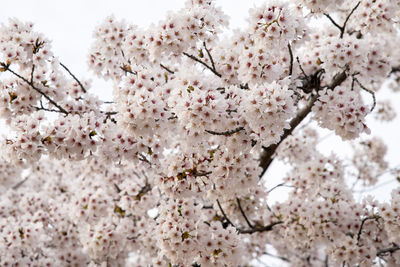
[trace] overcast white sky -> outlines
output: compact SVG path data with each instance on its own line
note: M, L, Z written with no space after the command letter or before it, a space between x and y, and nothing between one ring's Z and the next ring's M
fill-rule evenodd
M86 58L88 50L92 42L92 33L95 27L107 16L113 14L118 18L123 18L130 23L145 27L152 23L156 23L165 15L168 10L176 10L183 7L185 0L134 0L128 1L116 0L14 0L12 1L2 1L0 9L0 23L7 22L8 17L15 17L25 21L31 21L35 23L35 30L43 33L52 41L53 53L79 77L92 78L94 81L92 90L98 92L110 100L112 89L110 85L94 78L87 70ZM222 7L226 14L231 18L230 23L234 28L244 26L246 17L248 13L248 9L263 2L263 0L217 0L217 4ZM393 165L400 164L399 153L400 149L399 134L399 125L375 124L370 128L390 142L389 157ZM333 136L323 142L320 146L328 150L338 150L340 139ZM392 183L380 188L383 193L379 199L388 199L391 188L399 184ZM277 166L272 178L279 174L283 175L284 171Z

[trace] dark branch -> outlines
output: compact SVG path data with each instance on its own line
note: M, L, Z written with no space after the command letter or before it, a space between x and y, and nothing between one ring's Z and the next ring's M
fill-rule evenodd
M288 258L273 254L266 252L263 253L263 254L268 256L276 258L286 262L290 262L290 260Z
M262 147L265 149L261 155L260 160L260 165L263 170L260 176L260 180L274 159L274 155L278 147L288 136L292 134L293 130L302 122L311 111L314 104L318 99L318 95L316 94L311 96L311 98L308 103L290 122L290 128L285 130L280 140L277 144L273 144L268 147ZM331 82L327 87L332 90L346 80L347 76L347 72L349 68L347 65L346 68L341 72L335 75Z
M80 81L63 63L59 62L59 63L70 75L78 84L81 88L84 93L86 93L87 92L85 88Z
M295 187L293 186L284 184L286 183L281 183L277 185L268 190L267 193L269 193L276 189L276 188L281 187Z
M236 198L239 209L246 222L250 228L254 228L253 226L247 217L243 209L242 208L241 203L239 199L240 198Z
M375 92L369 89L362 85L360 81L357 79L353 77L353 81L357 82L357 83L362 89L371 94L371 95L373 99L373 104L370 110L372 112L374 109L376 105L376 101Z
M256 226L250 229L238 229L238 232L241 234L252 234L258 232L264 232L273 230L273 227L276 225L282 224L284 222L282 221L277 221L265 226Z
M218 73L216 69L214 61L209 50L206 45L206 43L204 40L203 45L211 62L212 68L214 71L214 73ZM220 75L219 77L221 77Z
M33 83L33 77L34 79L33 75L34 77L35 66L33 63L32 66L30 78L30 83Z
M357 234L357 245L359 245L359 243L361 236L363 228L364 225L366 221L371 220L377 220L381 217L374 215L372 216L367 217L363 219L362 219L359 229L358 233Z
M400 247L395 243L394 242L392 247L391 247L379 250L378 249L377 255L378 257L382 257L386 255L388 253L392 254L393 253L399 250L400 250Z
M31 82L22 76L15 72L9 68L6 69L11 72L14 75L22 80L26 83L33 89L43 96L44 97L52 104L59 109L60 112L65 114L66 115L70 114L63 108L59 105L51 98L40 89L35 86L33 82Z
M244 127L239 127L237 128L229 131L221 132L217 132L209 130L205 130L207 133L215 135L222 135L229 136L238 132L244 130Z
M26 177L26 178L19 182L13 186L12 187L13 190L16 190L17 189L25 183L28 179L28 177Z
M160 66L169 73L172 74L176 73L175 72L171 70L167 67L161 63L160 62Z
M43 107L39 107L31 105L31 107L37 110L41 110L49 112L62 113L63 113L62 111L54 109L49 109L42 106Z
M292 134L293 130L297 127L310 112L315 102L317 101L318 97L317 95L313 95L307 105L298 113L296 117L291 120L290 124L290 128L285 130L280 140L277 144L273 144L267 147L262 147L265 149L264 150L260 158L261 166L263 170L260 176L260 180L272 162L274 158L274 155L278 147L288 136Z
M222 207L218 199L216 200L217 202L217 204L225 220L232 226L236 228L236 227L229 219L222 208Z
M392 67L391 72L390 70L389 76L394 73L399 72L400 72L400 65L398 66L396 66Z
M211 174L212 173L211 171L205 172L201 172L193 171L191 174L196 177L206 176Z
M117 184L115 183L114 182L114 186L118 194L119 192L120 194L121 190Z
M128 65L122 65L124 66L120 66L120 69L124 71L126 75L126 73L129 73L134 75L138 74L136 72L132 71L131 67Z
M333 24L336 27L340 30L340 38L344 38L343 37L346 27L347 23L349 20L349 19L354 12L358 7L360 5L361 1L359 1L355 7L354 7L346 18L342 26L341 26L333 20L333 19L329 14L325 13L324 14Z
M138 155L138 159L141 161L148 163L149 165L153 165L151 163L143 154L139 153Z
M290 58L289 74L290 76L292 75L293 67L293 54L290 43L288 43L288 47Z
M342 26L338 25L335 21L329 14L325 13L324 14L332 23L335 27L337 27L342 33Z
M152 190L152 189L151 185L146 182L145 187L144 185L135 197L135 200L139 200L140 201L143 196L144 195L148 192Z
M197 62L201 64L211 71L217 76L221 78L223 76L220 74L210 66L206 63L196 57L185 52L183 52L184 55Z

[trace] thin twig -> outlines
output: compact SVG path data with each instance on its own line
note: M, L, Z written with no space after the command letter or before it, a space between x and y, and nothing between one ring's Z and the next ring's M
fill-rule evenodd
M288 43L288 47L290 58L289 74L290 76L292 75L293 67L293 54L292 49L290 43Z
M308 75L307 75L302 67L301 63L300 62L299 57L296 57L296 59L299 65L299 67L301 71L304 76L304 79L305 77L308 81Z
M191 173L193 176L198 177L210 175L212 173L211 171L205 172L199 172L195 171Z
M138 73L133 71L132 71L129 66L123 65L125 66L120 66L120 69L126 72L125 73L125 74L128 73L135 75Z
M382 249L377 251L377 256L380 257L384 256L385 254L389 253L391 254L399 250L400 250L400 247L395 243L393 243L393 246L388 248Z
M342 31L342 26L338 25L335 21L329 14L325 13L324 14L332 23L332 24L340 30L341 33Z
M266 192L269 193L273 191L273 190L279 187L289 187L293 188L295 186L286 185L285 183L281 183L273 187L269 190Z
M360 225L359 230L357 234L357 246L359 245L360 237L361 239L362 230L364 225L367 220L377 220L381 217L380 216L372 215L374 216L369 216L363 219L362 220Z
M32 66L30 78L30 83L33 83L33 79L35 67L35 64L32 64Z
M240 126L242 127L239 127L235 129L229 131L221 132L217 132L209 130L205 130L207 133L215 135L222 135L229 136L238 132L244 130L244 127Z
M223 216L228 223L232 226L236 228L236 227L229 219L222 208L222 207L218 199L216 201L218 206L220 210L223 215Z
M337 23L335 21L329 14L325 13L324 14L333 24L336 27L340 30L340 37L342 40L346 27L347 23L349 20L349 19L354 12L358 7L360 5L361 1L359 1L355 7L354 7L346 18L342 26L341 26Z
M25 178L24 179L13 186L12 187L13 190L15 190L19 188L21 186L28 180L28 176Z
M168 73L172 74L176 73L175 72L171 70L167 67L161 63L160 62L160 66L168 72Z
M288 258L273 254L267 252L263 252L263 254L268 256L276 258L286 262L290 262L290 260Z
M116 183L114 183L114 186L118 194L119 193L122 191Z
M59 105L51 98L40 89L35 86L33 82L28 81L27 79L15 72L9 68L6 69L11 72L14 75L22 80L26 83L33 89L43 96L44 97L52 104L60 110L60 112L65 114L66 115L70 114L63 108Z
M54 109L52 109L44 108L41 104L41 107L39 107L31 105L31 107L37 110L41 110L49 112L62 113L63 113L62 111Z
M148 163L149 165L153 165L151 163L143 154L139 153L138 155L139 155L138 159L141 161Z
M216 69L214 61L209 50L206 45L206 43L204 40L203 45L206 51L211 62L212 67L215 73L218 73Z
M242 208L241 203L239 198L236 198L237 203L240 211L246 222L250 228L253 228L253 226L247 217L243 209Z
M210 66L206 63L196 57L185 52L183 52L184 55L197 62L201 64L211 71L217 76L221 78L223 76L217 72Z
M353 79L362 89L371 94L371 95L373 99L373 104L370 110L372 112L374 109L376 105L376 99L375 92L369 89L362 85L360 81L356 78L353 77Z
M282 221L276 221L278 222L273 222L268 225L264 226L256 226L250 229L238 229L238 232L241 234L252 234L258 232L264 232L273 230L273 227L276 225L282 224L284 222Z
M70 75L78 84L81 88L84 93L86 93L87 92L85 88L81 82L80 81L63 63L59 62L59 63Z
M344 30L345 32L346 25L349 19L354 12L359 6L361 2L360 0L355 7L354 7L346 18L344 23L342 27L343 28L341 33L340 38L343 38Z

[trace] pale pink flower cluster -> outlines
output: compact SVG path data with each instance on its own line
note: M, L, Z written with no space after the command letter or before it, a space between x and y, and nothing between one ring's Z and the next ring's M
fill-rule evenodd
M289 90L288 80L285 80L279 83L275 82L271 83L266 83L250 89L249 91L243 93L243 103L240 110L243 114L252 137L260 141L261 145L266 146L277 143L280 139L280 137L285 129L289 128L289 120L293 115L295 110L294 107L293 91Z
M394 189L389 202L381 203L369 196L357 201L349 184L361 180L363 188L376 184L383 173L394 176L385 157L388 147L378 138L363 139L351 147L350 159L344 160L332 153L328 156L319 151L320 127L331 130L345 140L353 140L370 131L365 120L377 102L377 116L382 120L393 120L393 108L386 102L380 102L375 94L389 77L393 88L398 88L400 54L397 50L399 9L398 1L362 0L356 9L354 1L344 0L334 2L321 0L271 1L250 10L248 27L234 31L231 37L221 37L228 18L212 0L188 0L180 11L168 13L164 20L143 29L110 16L96 28L88 62L90 69L99 77L112 80L113 100L103 102L90 92L91 81L76 76L52 54L49 40L34 31L32 24L11 20L9 25L0 25L0 115L9 130L1 140L0 180L0 266L222 266L246 266L270 253L292 266L350 265L371 266L380 258L392 267L400 264L399 215L399 189ZM290 170L278 185L266 185L265 180L276 173L269 171L283 161ZM279 195L278 203L271 203L272 195L283 188L289 193Z
M354 151L354 155L352 160L354 165L358 172L357 176L359 180L363 181L365 183L371 185L376 184L379 178L385 171L388 167L388 163L384 157L387 153L388 148L381 138L373 137L372 139L364 140L355 145Z
M161 215L158 221L157 233L160 237L158 242L161 249L161 253L171 259L172 263L187 266L191 265L194 261L203 266L228 266L234 264L238 264L241 256L240 242L240 237L235 233L235 229L231 227L224 229L220 223L213 222L209 225L205 224L202 219L201 206L191 201L175 200L177 201L171 201L160 210Z
M363 104L360 94L354 91L352 91L344 87L339 87L334 90L323 90L319 92L320 96L313 108L315 118L322 127L332 130L344 140L357 138L362 133L371 133L365 122L365 117L369 112L369 107Z
M397 115L396 111L393 106L391 101L387 99L386 100L378 101L377 104L376 110L374 113L374 115L375 119L376 119L383 122L389 122L393 121L396 117Z

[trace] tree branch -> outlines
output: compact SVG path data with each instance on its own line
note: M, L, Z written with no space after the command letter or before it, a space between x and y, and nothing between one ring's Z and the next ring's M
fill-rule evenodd
M367 88L363 85L361 83L358 79L353 77L353 81L357 82L357 83L362 89L370 94L371 94L371 95L373 99L373 104L370 110L372 112L374 109L376 105L376 99L375 92Z
M378 249L377 256L380 257L385 256L385 254L389 253L391 254L399 250L400 250L400 247L395 243L394 242L392 247L391 247L379 250Z
M246 222L250 228L253 228L253 226L247 217L243 209L242 208L241 203L239 198L236 198L237 203L240 211Z
M355 7L354 7L346 18L343 25L341 26L333 20L333 19L329 14L325 13L324 14L333 24L336 27L340 30L340 38L342 39L344 34L347 23L349 19L354 12L358 7L360 5L361 1L359 1Z
M160 67L161 67L169 73L172 74L176 73L175 72L171 70L167 67L161 63L160 62Z
M282 224L284 222L282 221L276 221L278 222L273 222L268 225L264 226L256 226L250 229L238 229L238 232L241 234L252 234L258 232L264 232L273 230L273 227L276 225Z
M260 157L260 165L263 170L260 176L260 180L274 159L274 155L279 145L290 135L291 135L294 130L304 119L311 111L314 104L318 98L318 94L313 94L315 95L311 95L311 98L306 106L290 121L290 125L289 129L285 129L283 134L279 142L271 145L267 147L263 147L264 150ZM347 65L346 68L341 72L336 74L333 78L331 82L327 87L332 90L343 82L348 77L347 72L349 68ZM320 89L316 87L317 91Z
M185 52L183 52L184 55L193 60L201 64L211 71L217 76L220 78L223 76L220 74L214 69L206 63L196 57Z
M357 234L357 245L359 245L359 243L361 236L363 227L366 221L371 220L377 220L381 217L380 216L372 215L374 216L369 216L363 219L362 220L360 225L359 230Z
M215 135L222 135L229 136L238 132L244 130L244 127L240 126L242 127L239 127L235 129L229 131L221 132L217 132L209 130L205 130L207 133Z
M13 186L12 187L13 190L16 190L17 189L25 183L28 179L28 177L24 178L24 179Z
M10 72L14 75L22 80L26 83L33 89L43 96L44 97L52 104L59 109L60 112L65 114L66 115L70 114L63 108L59 105L51 98L40 89L35 86L33 82L31 82L22 76L15 72L9 68L5 69Z
M290 77L292 75L293 67L293 54L290 43L288 43L288 47L290 58L289 74Z
M232 226L235 228L237 227L230 221L230 220L227 216L223 209L222 208L222 207L218 199L216 201L218 206L220 210L223 215L224 219Z
M212 57L210 52L206 45L206 43L204 40L203 45L211 62L212 68L214 72L214 73L218 73L215 66L214 62L213 57ZM219 77L221 77L220 75Z
M81 88L84 93L88 92L86 90L80 81L63 63L59 62L59 63L70 75L78 84Z

